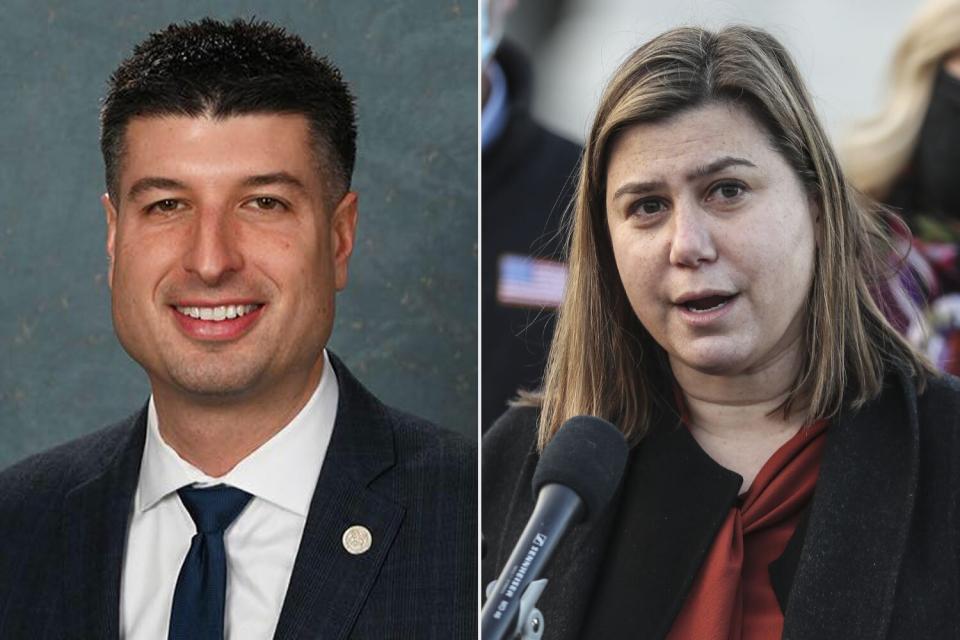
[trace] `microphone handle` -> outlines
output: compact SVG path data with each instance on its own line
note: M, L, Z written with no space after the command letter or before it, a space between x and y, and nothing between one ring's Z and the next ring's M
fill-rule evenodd
M481 617L481 640L510 640L516 632L521 598L529 583L540 578L566 531L579 520L583 504L578 494L568 487L558 484L545 484L540 491L536 504L528 522L496 583L495 589L482 608Z

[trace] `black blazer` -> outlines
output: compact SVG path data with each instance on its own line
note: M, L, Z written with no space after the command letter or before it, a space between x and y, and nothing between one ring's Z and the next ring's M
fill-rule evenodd
M339 402L334 431L317 484L274 638L279 639L476 638L476 448L459 436L380 404L349 372L338 359L331 357L339 384ZM124 422L26 460L0 474L0 638L40 640L49 638L118 639L120 579L126 534L145 439L146 409ZM349 555L342 546L343 530L356 523L366 526L372 533L373 547L363 555Z
M813 500L784 554L770 568L772 584L785 615L784 639L960 638L960 382L955 378L933 379L920 397L909 380L892 375L879 398L861 409L844 413L828 427L827 443ZM592 526L574 529L558 551L548 572L550 581L538 604L546 620L544 640L572 640L576 638L663 638L668 633L722 521L737 496L742 479L709 458L677 420L663 417L631 452L625 479L617 496ZM530 481L538 459L534 443L537 410L527 408L510 410L483 439L482 529L489 548L483 562L483 585L496 578L533 508Z

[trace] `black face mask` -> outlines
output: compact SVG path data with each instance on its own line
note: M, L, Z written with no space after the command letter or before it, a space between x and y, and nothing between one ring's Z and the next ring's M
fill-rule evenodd
M929 107L919 136L914 158L913 174L916 178L916 206L920 212L960 219L960 80L941 69L935 84Z

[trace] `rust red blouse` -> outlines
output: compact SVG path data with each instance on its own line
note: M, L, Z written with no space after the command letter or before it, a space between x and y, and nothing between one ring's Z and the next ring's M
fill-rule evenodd
M815 488L824 445L827 421L820 421L799 431L764 464L751 487L731 509L712 545L685 602L668 635L668 640L778 640L782 634L784 617L773 590L768 570L770 563L782 555Z

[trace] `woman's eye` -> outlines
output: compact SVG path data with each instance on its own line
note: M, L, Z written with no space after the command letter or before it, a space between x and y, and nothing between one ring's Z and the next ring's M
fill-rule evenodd
M715 192L725 199L733 199L738 197L743 194L745 190L744 186L738 183L721 183L715 187Z
M630 206L630 213L643 216L649 216L657 214L664 210L664 204L662 201L654 199L650 199L646 200L641 200L634 203Z

